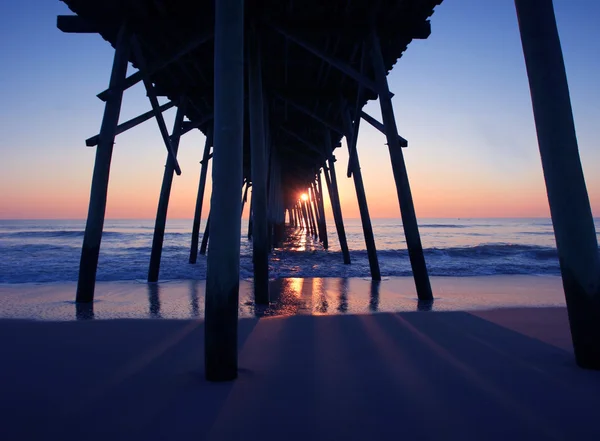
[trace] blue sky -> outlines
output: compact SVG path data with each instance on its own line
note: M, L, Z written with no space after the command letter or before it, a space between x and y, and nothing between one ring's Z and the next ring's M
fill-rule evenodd
M544 216L548 214L529 92L513 1L509 0L445 0L432 17L432 36L427 40L413 42L389 77L399 131L410 143L405 155L419 217ZM85 147L84 140L98 132L104 104L94 96L108 85L113 49L97 35L63 34L56 29L56 15L70 13L60 1L27 0L0 4L0 55L3 61L0 71L0 90L4 104L0 110L2 160L0 164L0 218L84 218L86 212L95 150ZM581 155L595 215L600 215L600 148L600 11L600 2L592 0L554 0L569 82ZM107 212L108 217L152 217L155 213L165 159L165 150L155 123L150 121L116 139ZM393 217L399 214L385 137L363 123L358 150L373 217ZM183 174L175 180L169 216L180 218L192 216L203 138L201 134L191 132L183 140L179 151ZM144 91L137 86L125 94L122 121L150 109ZM358 216L351 178L340 181L345 216ZM348 155L341 148L337 152L339 170L345 170ZM377 102L369 103L366 110L379 118ZM171 125L173 110L167 114L167 124Z

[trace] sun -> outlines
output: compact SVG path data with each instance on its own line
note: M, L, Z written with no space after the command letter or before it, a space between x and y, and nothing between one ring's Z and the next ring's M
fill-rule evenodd
M308 199L308 195L304 193L300 196L300 197L302 201L307 201Z

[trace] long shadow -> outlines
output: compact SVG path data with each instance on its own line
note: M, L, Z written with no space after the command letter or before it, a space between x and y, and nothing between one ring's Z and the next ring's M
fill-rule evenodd
M94 302L88 303L75 303L76 315L76 320L81 321L92 320L95 318L94 311Z
M379 308L380 286L381 282L379 281L372 280L370 287L370 293L369 310L372 312L377 312Z
M339 282L339 305L337 310L342 313L346 313L348 309L348 278L341 278Z
M198 318L200 315L199 299L198 292L198 281L193 279L190 283L190 305L191 317Z
M160 289L158 283L148 283L148 288L149 314L151 318L161 318L161 314L160 311L161 307L160 298Z

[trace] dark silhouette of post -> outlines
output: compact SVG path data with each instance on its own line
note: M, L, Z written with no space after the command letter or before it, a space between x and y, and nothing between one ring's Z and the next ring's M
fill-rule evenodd
M309 200L311 203L311 209L314 215L315 225L319 241L323 241L322 240L321 232L322 234L320 214L318 210L317 200L317 196L315 191L315 187L312 181L309 188L309 192L310 196Z
M309 220L308 213L306 207L306 203L305 201L301 201L301 208L304 220L305 228L305 234L307 235L312 234L311 229L311 225Z
M205 323L205 374L208 381L227 381L237 378L237 333L239 290L239 271L241 222L240 211L241 207L240 192L243 170L244 113L244 0L218 0L215 4L214 81L214 146L212 176L213 181L210 214L212 220L211 233L211 252L208 256L206 290Z
M253 29L248 44L248 86L251 151L252 203L253 268L254 274L254 294L256 303L265 305L269 303L268 241L267 236L268 232L267 217L267 164L264 114L265 110L263 103L264 94L262 80L261 55L258 37Z
M337 186L337 181L335 176L334 159L333 155L329 155L329 171L325 167L323 170L328 190L337 233L343 258L344 264L350 264L351 262L343 221L343 219Z
M311 231L314 238L318 238L318 234L317 229L316 222L312 208L312 203L310 191L309 192L307 188L307 193L309 197L307 201L306 202L307 208L307 212L310 220L311 226Z
M94 297L95 282L105 214L111 160L121 106L123 92L120 87L126 76L128 61L131 49L131 34L125 25L122 25L119 31L109 85L110 93L106 103L97 146L91 187L90 200L82 248L76 297L76 302L92 302Z
M376 248L365 191L363 183L359 160L358 152L356 146L351 145L354 131L358 130L358 126L353 128L348 110L344 109L344 119L348 148L350 153L354 151L351 161L350 168L354 182L363 230L372 280L381 280L381 277Z
M175 164L171 156L168 154L166 162L155 223L148 275L148 282L152 283L158 281L160 268L160 264L164 238L168 207L172 185L173 177L175 170ZM175 156L177 155L182 129L182 125L185 112L185 100L182 100L177 110L171 140L172 151Z
M375 79L379 87L384 92L379 94L379 99L385 131L400 208L402 220L409 256L419 300L431 300L433 297L422 245L406 167L401 146L399 142L398 133L388 86L386 69L378 37L373 31L371 35L371 45L370 50ZM355 115L356 120L360 120L360 115Z
M318 205L321 221L322 237L323 247L328 250L328 242L326 221L325 216L323 192L321 178L321 172L320 168L317 177L317 182L316 186L318 201Z
M210 211L209 213L202 238L200 249L199 253L202 255L206 255L208 243L210 235Z
M247 236L248 240L252 240L253 217L253 190L250 194L250 204L248 222L248 229Z
M208 167L210 149L212 145L212 130L209 128L207 135L203 154L203 158L201 161L201 170L194 214L190 252L189 263L193 264L197 261L199 238L201 218Z
M594 223L580 159L565 68L553 7L552 0L515 0L524 55L528 75L540 153L558 252L576 361L581 368L600 369L600 261Z

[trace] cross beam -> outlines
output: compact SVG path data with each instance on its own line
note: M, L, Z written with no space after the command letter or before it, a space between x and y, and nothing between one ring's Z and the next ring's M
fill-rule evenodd
M288 98L278 94L275 95L299 111L311 117L322 124L340 134L344 134L344 130L334 124L315 114L311 111L305 107Z
M215 34L211 31L203 34L193 39L185 45L171 57L160 61L146 68L146 75L150 76L154 74L158 71L177 61L182 57L213 38ZM121 90L125 90L142 81L144 75L141 70L127 77L119 86ZM98 94L97 97L103 101L106 101L112 90L110 88Z
M116 135L124 132L146 121L154 116L154 109L153 109L145 113L123 123L117 126ZM91 147L98 145L99 141L100 135L98 134L86 140L86 146ZM159 107L159 110L161 113L173 107L176 103L171 101Z
M376 83L366 76L362 74L343 61L337 59L325 53L304 40L300 37L289 32L272 23L268 23L270 27L297 44L337 69L346 75L352 78L360 84L368 88L379 95L381 93L390 93L389 91L383 92Z
M147 72L145 59L142 53L138 38L134 35L132 37L132 49L136 60L139 66L145 88L152 107L155 118L157 122L170 159L172 162L177 175L181 175L181 170L176 157L171 138L169 134L155 93ZM181 136L182 132L178 134Z
M310 149L321 156L323 155L323 153L321 149L320 149L312 143L296 133L282 126L280 130L286 133L305 145Z
M366 121L382 133L386 135L384 123L383 124L365 112L361 110L360 115ZM401 136L397 135L401 147L408 147L408 141Z

